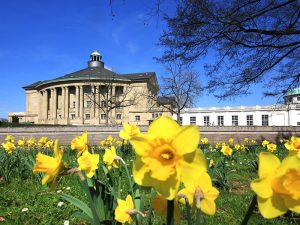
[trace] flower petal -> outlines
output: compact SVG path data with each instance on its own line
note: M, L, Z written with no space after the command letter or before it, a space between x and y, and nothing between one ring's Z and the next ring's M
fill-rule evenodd
M273 194L273 192L271 184L271 180L268 178L260 178L262 179L257 179L251 182L251 188L259 197L264 198L270 198Z
M144 156L148 155L148 154L152 149L152 144L151 146L153 139L151 135L142 134L138 134L140 135L134 136L131 140L130 138L130 142L134 148L136 154L140 156Z
M177 154L182 155L193 152L195 151L200 141L200 132L198 127L196 126L185 126L181 127L179 132L173 140L172 142L172 146L176 149L177 153Z
M258 207L260 212L264 218L270 219L275 218L284 214L288 209L285 205L283 201L279 196L275 195L274 195L270 198L265 199L258 196L257 195Z
M200 149L197 149L196 151L185 155L183 159L179 161L179 165L181 173L181 178L182 182L186 183L194 181L195 176L195 172L199 174L206 171L206 161L202 152Z
M162 116L153 121L149 127L148 134L152 135L156 137L166 139L164 140L169 140L173 138L176 135L180 128L180 125L170 117Z
M283 196L283 198L284 202L288 209L297 213L300 213L300 201L299 199L297 200L290 198L292 197L287 196Z
M216 211L216 205L214 201L214 200L204 198L204 199L201 200L200 207L201 211L208 215L214 215Z
M275 169L277 169L280 165L280 161L276 156L271 153L267 152L261 152L259 156L259 169L258 174L260 178L261 178L265 177L274 173Z

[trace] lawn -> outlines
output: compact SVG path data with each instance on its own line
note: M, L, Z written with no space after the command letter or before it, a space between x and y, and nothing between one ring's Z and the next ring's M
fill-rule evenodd
M56 188L51 190L50 185L41 185L42 173L32 173L36 155L39 151L52 157L53 149L36 145L35 147L18 147L9 154L4 148L0 148L0 224L89 224L82 214L83 210L70 203L65 197L72 196L93 208L90 203L87 189L76 173L65 175L59 178ZM258 156L260 152L268 151L266 147L254 143L240 143L241 146L226 143L233 151L232 155L226 156L221 152L222 144L212 145L208 143L198 146L204 154L207 162L208 173L213 181L213 185L221 192L216 201L216 215L210 216L201 213L200 220L201 224L240 224L254 195L250 187L250 182L257 177L258 161ZM123 199L130 193L135 195L135 204L139 206L140 210L148 215L143 219L139 217L138 224L164 224L165 218L152 211L151 200L154 190L150 188L144 188L135 184L129 185L133 181L131 176L128 180L128 173L131 174L132 163L136 157L130 144L125 144L110 137L98 146L90 147L90 151L100 155L100 161L98 169L93 178L86 178L89 189L93 188L97 182L104 187L103 191L105 198L104 204L111 204L111 210L116 208L118 198ZM299 215L289 212L282 216L274 219L263 219L256 206L248 224L299 224L300 220ZM109 171L103 160L105 149L111 146L116 146L118 156L122 157L128 166L124 166L121 162L117 163L119 168L112 167ZM66 146L64 150L63 160L69 169L78 167L77 158L77 152ZM278 143L277 148L273 153L282 159L288 154L284 144ZM108 210L106 215L100 215L105 210L100 207L99 202L95 205L97 210L102 212L98 215L111 221L114 212ZM185 206L179 205L182 212L180 224L187 224ZM209 168L212 159L214 163ZM113 222L106 224L117 224ZM111 201L107 199L111 197Z

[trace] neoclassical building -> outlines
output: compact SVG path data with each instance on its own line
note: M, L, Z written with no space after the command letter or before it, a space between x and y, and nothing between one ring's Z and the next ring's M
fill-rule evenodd
M160 106L159 98L148 97L151 96L156 96L159 88L155 72L150 72L127 74L118 74L104 67L104 63L102 57L98 51L94 51L90 56L87 68L49 80L39 81L24 87L26 94L26 113L10 113L9 118L11 121L12 116L17 116L20 122L29 122L39 124L85 125L84 124L96 125L107 124L120 124L123 122L133 122L139 125L147 125L155 118L163 114L170 115L170 113Z

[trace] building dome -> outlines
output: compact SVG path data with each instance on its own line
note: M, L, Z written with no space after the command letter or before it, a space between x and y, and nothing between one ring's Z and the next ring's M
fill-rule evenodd
M300 87L296 88L295 88L288 91L284 97L285 100L285 104L300 104Z
M95 50L91 53L90 57L90 61L88 61L88 67L100 67L104 68L104 62L101 61L102 57L100 53L98 52L100 51Z

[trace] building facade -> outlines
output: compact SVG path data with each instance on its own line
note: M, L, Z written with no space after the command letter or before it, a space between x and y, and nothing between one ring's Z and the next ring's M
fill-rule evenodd
M147 125L155 118L161 115L170 115L170 113L160 106L159 99L154 100L148 96L156 96L159 87L157 81L156 74L151 72L128 74L118 74L105 68L102 57L98 51L94 51L90 56L90 60L87 68L51 80L39 81L24 87L26 94L26 112L14 113L9 113L9 120L11 121L13 116L18 116L20 122L27 122L39 124L85 125L83 124L97 125L101 124L105 125L120 124L123 122L133 122L139 125Z
M300 126L300 87L289 92L284 98L284 105L258 106L221 107L201 108L187 108L182 111L180 121L184 125L194 124L201 126ZM177 117L173 117L174 119Z

